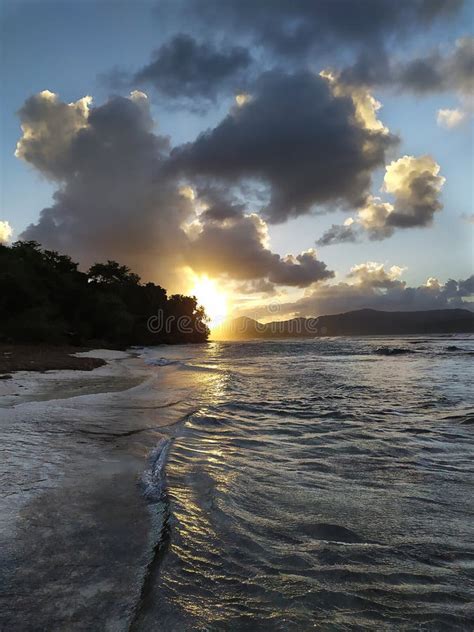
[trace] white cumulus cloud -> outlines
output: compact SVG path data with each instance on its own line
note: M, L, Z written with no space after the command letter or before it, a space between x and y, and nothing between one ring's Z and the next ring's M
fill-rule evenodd
M3 244L8 242L12 236L13 230L11 226L7 220L0 220L0 243Z

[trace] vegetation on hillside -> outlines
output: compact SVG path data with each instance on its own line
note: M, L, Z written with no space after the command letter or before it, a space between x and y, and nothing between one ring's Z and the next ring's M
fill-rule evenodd
M141 284L139 277L125 266L113 261L93 265L86 273L79 271L78 266L69 256L41 248L38 243L31 241L19 241L10 246L0 245L0 342L47 343L57 344L121 346L143 344L205 342L209 334L204 311L195 298L177 294L168 296L165 289L152 283Z

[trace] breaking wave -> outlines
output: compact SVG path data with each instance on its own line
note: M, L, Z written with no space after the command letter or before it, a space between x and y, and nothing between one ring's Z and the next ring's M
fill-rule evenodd
M141 486L142 492L147 501L151 503L157 502L163 500L165 493L165 465L171 442L171 439L161 439L157 446L153 449L148 458L148 465L143 474L141 480Z

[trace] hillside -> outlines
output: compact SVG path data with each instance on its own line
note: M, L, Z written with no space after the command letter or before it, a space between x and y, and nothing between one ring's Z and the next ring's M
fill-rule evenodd
M474 332L474 313L466 309L452 309L404 312L388 312L369 309L362 309L339 314L322 316L318 318L298 318L285 321L276 321L264 324L250 318L242 317L229 321L213 332L213 339L241 340L252 339L304 338L320 336L359 335L398 335L448 333L467 333Z

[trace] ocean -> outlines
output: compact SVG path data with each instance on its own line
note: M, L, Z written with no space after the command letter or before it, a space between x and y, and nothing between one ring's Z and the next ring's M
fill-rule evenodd
M5 474L0 485L4 506L0 520L2 584L7 588L0 603L0 629L7 631L130 630L134 632L352 630L474 630L474 398L471 385L474 338L467 336L402 337L398 338L351 338L233 343L135 349L85 377L70 376L67 388L58 372L16 401L7 397L0 408Z

